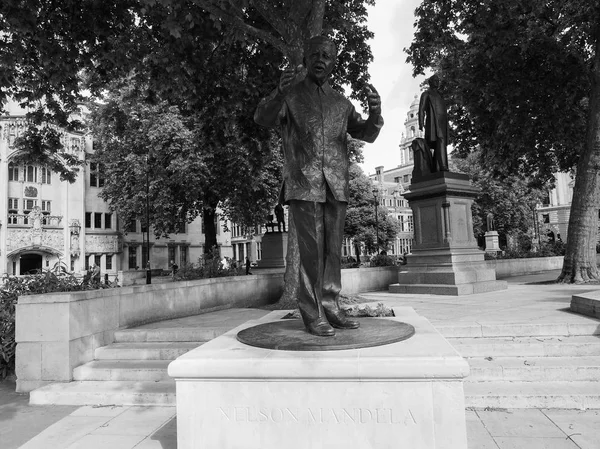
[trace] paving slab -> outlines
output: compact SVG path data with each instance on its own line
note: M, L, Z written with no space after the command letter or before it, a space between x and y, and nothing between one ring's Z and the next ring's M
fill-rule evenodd
M14 394L14 384L0 383L0 438L2 449L68 448L153 449L177 449L175 407L110 406L106 407L41 406L28 406L27 395ZM391 294L387 292L375 292L361 295L368 301L385 302L390 306L413 307L417 313L426 317L448 337L453 333L463 337L480 337L494 329L502 336L502 324L522 325L524 330L539 329L542 340L544 332L561 328L568 335L600 335L600 320L568 312L572 294L597 290L597 286L550 284L543 284L557 276L557 272L506 279L509 283L508 290L460 297L428 295ZM598 449L600 445L600 410L549 410L541 409L488 409L466 410L468 431L469 449L511 449L516 448L579 449ZM251 309L234 309L145 325L138 329L145 331L200 327L215 329L222 327L232 328L246 321L261 318L270 311Z
M47 428L72 413L78 407L67 405L29 406L29 395L16 393L15 381L5 380L0 382L0 449L16 449Z

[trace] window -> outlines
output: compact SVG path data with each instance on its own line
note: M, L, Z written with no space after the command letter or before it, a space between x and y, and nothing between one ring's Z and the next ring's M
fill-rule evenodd
M262 258L262 244L261 242L257 242L257 260L261 260Z
M15 216L11 216L11 214L17 214L18 212L18 199L16 198L8 198L8 224L18 224L18 218Z
M168 262L170 266L171 262L171 261L175 262L175 259L176 247L172 245L168 246Z
M89 262L89 257L85 257L85 269L86 271L89 270L90 267Z
M128 221L125 221L123 225L123 230L125 233L132 232L136 232L137 230L137 224L136 220L132 219Z
M408 174L405 174L403 177L403 182L406 182L404 183L408 182L409 178Z
M41 172L41 182L45 184L51 184L51 172L48 168L44 167L42 167Z
M186 246L181 246L180 249L180 267L182 267L186 265L188 260L188 247Z
M26 166L25 169L26 177L26 181L29 182L37 182L38 168L34 166Z
M102 228L102 213L96 213L98 212L94 213L94 228L98 229Z
M104 216L105 221L104 224L104 228L107 229L112 229L112 213L105 213Z
M408 219L408 230L409 232L413 232L413 216L411 215L407 217Z
M85 228L91 228L91 219L92 213L90 212L86 212L85 215Z
M414 158L414 154L412 150L413 149L409 149L409 160L413 160Z
M24 199L23 202L23 208L24 212L29 213L37 204L37 200L29 199Z
M105 269L108 270L112 270L113 266L113 255L107 255L105 259Z
M19 167L13 163L12 162L8 164L8 177L9 181L18 181L19 179Z
M128 268L131 269L137 269L137 247L133 246L129 246L128 257Z
M43 213L45 214L49 214L51 211L51 201L47 200L42 200L41 203L41 208Z
M9 213L17 213L18 207L18 199L16 198L8 198L8 205Z
M105 179L102 173L103 169L102 164L91 162L90 165L90 186L95 187L104 187Z
M101 267L101 255L94 255L94 264L98 266L99 267Z

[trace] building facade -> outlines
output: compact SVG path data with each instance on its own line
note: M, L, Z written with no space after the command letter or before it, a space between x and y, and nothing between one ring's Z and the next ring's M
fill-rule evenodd
M387 249L388 254L406 254L411 252L413 243L414 233L412 210L403 195L410 185L414 166L414 156L411 146L412 141L418 137L423 137L423 133L419 129L419 96L415 95L404 120L404 129L399 145L400 163L397 167L386 170L383 166L375 167L375 173L368 175L377 191L376 199L381 207L385 207L391 215L400 222L400 231L395 240Z
M542 241L546 241L554 239L566 241L571 204L573 196L574 179L569 173L555 173L555 188L548 192L548 195L544 202L536 208L536 237Z
M171 235L167 238L156 238L151 231L149 245L146 241L146 231L139 221L127 226L134 229L125 233L118 217L99 196L104 183L101 165L87 161L93 150L92 135L61 131L61 142L67 152L83 162L74 184L60 180L58 174L43 166L18 164L13 161L17 154L12 144L26 129L25 111L12 103L5 106L8 113L0 118L0 274L23 275L42 269L52 269L58 264L73 272L83 272L95 264L99 266L102 274L114 279L120 270L143 269L149 260L151 268L169 269L172 261L181 266L189 262L196 262L204 252L204 235L202 221L198 218L185 226L185 232ZM260 236L241 242L238 235L234 236L231 231L235 226L228 222L217 219L217 240L222 255L242 261L247 254L253 261L260 257Z

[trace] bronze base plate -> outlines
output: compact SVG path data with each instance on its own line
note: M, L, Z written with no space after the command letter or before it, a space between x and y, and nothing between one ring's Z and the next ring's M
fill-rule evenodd
M337 335L329 337L321 337L310 334L306 329L302 320L294 319L284 319L254 326L240 331L237 335L237 339L241 342L248 345L268 349L298 351L328 351L365 348L389 344L408 339L416 333L413 325L383 318L357 318L361 326L357 329L335 329Z

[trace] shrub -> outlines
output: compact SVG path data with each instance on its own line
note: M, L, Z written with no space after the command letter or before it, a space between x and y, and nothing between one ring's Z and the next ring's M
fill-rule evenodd
M557 241L553 243L542 243L536 252L532 251L532 249L515 248L511 249L506 248L502 252L494 254L492 253L485 253L485 260L504 259L513 259L530 258L543 257L564 256L565 252L565 243L561 241Z
M85 275L83 279L66 272L65 267L57 264L52 270L44 271L38 274L20 277L8 277L3 279L0 284L0 380L14 372L16 342L15 341L15 314L18 296L25 295L40 294L56 292L68 292L118 287L115 283L104 284L91 280L91 275Z
M221 258L217 250L213 250L199 258L198 264L187 264L180 268L174 276L174 280L188 280L241 275L245 268L235 266L235 261L228 257Z
M371 266L374 267L378 267L391 266L396 265L396 261L393 257L386 255L377 254L371 258Z

